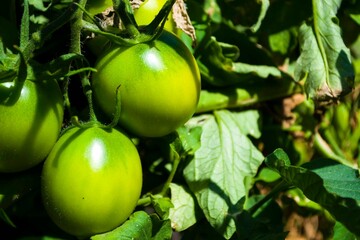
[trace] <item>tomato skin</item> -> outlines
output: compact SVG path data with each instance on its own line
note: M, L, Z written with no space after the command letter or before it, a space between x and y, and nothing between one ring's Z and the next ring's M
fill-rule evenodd
M0 172L19 172L31 168L44 160L55 143L59 135L63 119L63 115L64 111L62 94L58 85L55 81L37 82L27 80L23 83L23 87L15 87L13 82L0 83Z
M139 156L136 147L126 135L114 129L107 130L99 127L81 128L75 127L69 129L61 136L46 160L44 164L42 175L42 195L45 208L53 221L63 230L77 237L87 237L114 229L125 221L132 213L140 196L142 184L142 170Z
M150 24L153 19L154 19L161 9L166 2L166 0L146 0L142 3L141 3L139 8L134 10L134 17L136 21L139 26L143 25L147 25ZM176 26L175 22L173 19L172 13L171 11L166 22L164 26L164 30L165 29L176 34L177 34L178 30Z
M92 15L96 15L101 13L107 9L113 6L113 4L112 0L88 0L86 6L86 10Z
M172 33L164 31L159 38L153 42L149 43L142 43L129 47L115 47L99 59L95 67L97 71L93 76L92 82L95 100L100 107L109 117L113 117L115 110L116 89L120 85L119 92L121 100L121 114L119 122L125 128L131 132L139 136L150 137L159 137L170 133L190 119L196 110L200 92L200 74L196 61L184 43Z

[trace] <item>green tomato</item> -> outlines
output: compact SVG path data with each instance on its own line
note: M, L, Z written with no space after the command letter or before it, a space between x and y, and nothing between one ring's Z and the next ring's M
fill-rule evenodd
M134 10L134 16L136 21L138 25L148 25L155 17L159 12L163 6L166 2L166 0L146 0L141 3L139 8ZM103 12L108 8L113 6L112 0L89 0L87 3L86 8L89 13L93 15L99 14ZM172 32L177 33L178 30L176 26L175 22L172 17L172 11L169 15L164 27L167 30Z
M112 0L88 0L86 5L86 9L89 13L93 15L93 16L99 14L103 12L107 9L113 6L113 4Z
M62 94L58 85L55 81L37 82L26 80L21 87L11 82L0 83L0 172L16 172L28 169L36 165L44 160L51 150L58 138L62 124L64 111Z
M200 92L200 73L195 59L188 49L180 39L170 32L164 31L159 38L153 42L136 44L130 47L115 47L101 57L98 61L96 65L97 72L93 75L92 83L95 100L102 110L111 118L115 112L116 92L117 87L120 86L119 90L121 113L119 123L129 131L139 136L150 137L159 137L170 133L182 125L193 116L196 109Z
M136 148L132 141L124 134L114 129L105 129L96 126L88 128L80 128L76 127L68 129L59 139L44 163L42 175L42 195L45 208L52 220L63 230L77 237L88 237L100 233L110 231L123 223L132 213L141 194L142 182L142 169L140 159Z
M134 10L134 16L136 21L139 26L143 25L147 25L150 24L153 19L154 19L161 9L166 2L166 0L145 0L145 1L141 3L139 8ZM176 34L177 34L178 30L176 27L175 21L173 20L172 11L169 15L164 27L164 29L165 29Z

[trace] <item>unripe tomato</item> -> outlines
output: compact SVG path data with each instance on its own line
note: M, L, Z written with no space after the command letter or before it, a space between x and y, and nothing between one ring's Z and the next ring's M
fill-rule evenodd
M139 8L134 10L134 16L136 21L139 26L143 25L147 25L150 24L153 19L154 19L161 9L166 2L166 0L145 0L145 1L141 3ZM164 27L164 29L174 33L177 33L178 29L177 30L175 22L173 19L172 12L170 12L170 13Z
M86 9L90 14L95 15L99 14L103 12L108 8L112 7L113 5L113 4L112 0L88 0L86 5Z
M121 99L121 113L119 122L129 131L139 136L152 137L159 137L170 133L190 119L196 110L200 92L200 73L196 62L193 56L183 42L173 34L164 30L159 38L153 42L137 44L130 47L115 47L101 57L98 61L95 67L97 71L92 78L94 96L97 103L100 107L109 117L113 117L115 110L116 89L119 85L119 95Z
M87 237L114 229L125 221L132 213L140 196L142 184L142 170L139 156L136 147L126 135L114 129L105 129L96 126L88 128L80 128L76 127L68 129L59 139L44 163L42 175L42 195L45 208L52 220L63 230L77 237Z
M159 12L167 0L146 0L141 3L139 8L134 10L134 16L136 21L138 25L148 25L155 17ZM86 9L90 14L95 15L100 14L108 8L113 6L112 0L89 0L86 5ZM169 15L164 27L167 30L175 33L178 31L175 23L172 17L172 11Z
M22 86L16 85L12 82L0 83L0 172L16 172L28 169L36 165L45 159L54 145L59 135L63 119L63 101L62 94L58 85L55 81L49 81L43 82L26 80Z

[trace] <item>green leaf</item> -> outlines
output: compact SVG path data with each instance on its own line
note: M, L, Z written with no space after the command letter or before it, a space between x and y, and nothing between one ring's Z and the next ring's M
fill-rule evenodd
M42 15L37 16L33 15L30 16L30 21L33 23L41 25L44 25L49 22L49 19Z
M42 11L46 11L48 9L52 6L52 1L40 0L29 0L29 4L31 5L38 10ZM49 3L47 7L45 7L44 2L48 2Z
M297 28L305 20L312 16L311 0L305 0L299 1L287 1L285 5L283 1L272 1L266 13L266 15L262 22L259 32L270 34L277 33L288 30L292 28ZM301 11L298 10L301 9Z
M336 240L340 239L343 240L356 240L360 239L360 238L356 236L352 233L347 230L340 222L336 222L336 223L333 230L334 232L333 239Z
M152 222L150 216L146 212L142 211L137 211L132 214L128 220L119 227L111 231L106 233L93 236L89 239L94 240L107 240L111 239L134 240L150 240L152 235Z
M262 169L261 170L256 178L256 181L263 181L269 183L274 182L280 179L281 176L275 171L267 167L266 167Z
M308 169L315 173L322 178L325 187L329 192L334 193L344 198L352 198L360 201L360 180L358 176L358 170L339 163L333 160L324 158L320 158L304 164L301 166Z
M280 149L276 149L273 153L266 157L265 162L269 167L277 171L285 181L302 190L305 196L311 200L319 204L326 209L340 222L352 232L360 236L360 208L356 200L348 196L358 196L358 186L360 179L358 178L355 179L354 169L350 170L345 166L337 166L338 162L329 166L325 160L321 168L328 168L324 170L320 170L316 168L313 170L302 167L291 166L286 153ZM340 179L335 175L340 175L345 179ZM350 194L351 190L356 192L354 194ZM326 172L331 171L331 176ZM334 169L341 172L333 172ZM351 184L348 187L345 183ZM341 181L338 183L335 181ZM330 185L335 184L335 186Z
M185 186L181 186L174 183L170 183L171 195L171 200L174 206L174 207L170 209L170 213L169 217L171 221L171 224L174 229L179 232L185 230L193 225L197 222L196 201L194 197Z
M360 24L360 14L349 14L349 15L353 21L357 23L359 26Z
M204 12L208 13L211 20L216 23L220 23L222 19L221 12L221 10L216 0L205 0L204 3Z
M221 111L217 111L202 124L203 132L201 138L201 146L195 153L194 159L184 168L184 176L191 190L195 195L200 206L210 224L227 239L231 237L235 231L235 222L230 216L231 212L238 210L238 201L246 196L247 192L244 182L246 177L254 177L260 164L262 163L263 157L260 151L255 147L247 136L242 132L246 125L245 122L250 121L258 122L258 115L255 110L251 114L244 112L234 113L225 110ZM244 122L243 114L249 117L251 117Z
M200 142L201 131L202 131L200 127L194 126L189 126L189 123L187 126L183 126L177 129L178 138L176 138L174 142L171 145L172 149L181 155L182 154L188 155L189 154L194 154L195 151L199 148L201 143Z
M156 212L161 218L162 219L168 219L169 217L169 212L173 205L170 199L171 198L164 197L160 197L152 196L152 200L151 201Z
M285 55L296 46L297 42L297 31L293 28L289 29L288 29L269 35L269 45L271 49L273 52L277 52L283 55Z
M252 214L246 210L240 212L236 217L237 235L236 239L243 240L253 239L260 240L270 239L273 240L285 240L288 233L283 231L284 228L283 223L282 214L282 210L276 202L277 201L272 200L263 205L257 212L256 214ZM264 196L255 195L247 199L246 205L250 206L256 204Z
M333 0L321 1L313 0L313 18L309 21L302 24L299 30L299 39L301 50L301 54L297 61L297 65L295 71L295 76L296 80L305 79L305 89L308 96L316 101L321 102L333 101L346 94L352 90L354 82L354 72L351 63L351 59L349 50L345 45L341 36L341 30L338 24L338 20L336 14L342 0Z
M234 62L237 58L239 50L236 46L219 42L213 37L212 37L207 44L198 62L203 76L204 76L204 80L215 86L227 86L237 84L247 84L253 82L258 78L267 78L271 76L276 78L289 77L275 66L259 65L254 65L241 62Z
M152 233L152 240L170 240L172 236L171 220L161 220L156 214L152 214L150 215L153 226Z

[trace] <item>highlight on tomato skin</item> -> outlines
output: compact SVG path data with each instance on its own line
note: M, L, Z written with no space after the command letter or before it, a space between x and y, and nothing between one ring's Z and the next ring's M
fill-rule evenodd
M142 187L142 168L140 158L136 148L132 141L123 133L115 129L105 129L98 127L82 128L74 127L69 129L61 136L44 163L41 180L41 189L43 202L46 210L50 217L57 226L69 234L79 237L87 237L112 230L122 224L132 213L140 196Z
M142 43L127 47L114 47L100 57L95 66L97 70L92 77L92 83L95 102L110 120L115 114L116 90L120 85L119 92L121 113L119 123L126 130L138 136L147 137L159 137L164 136L174 131L192 117L195 112L199 98L201 85L200 73L195 59L184 43L176 35L164 30L158 39L150 43Z

